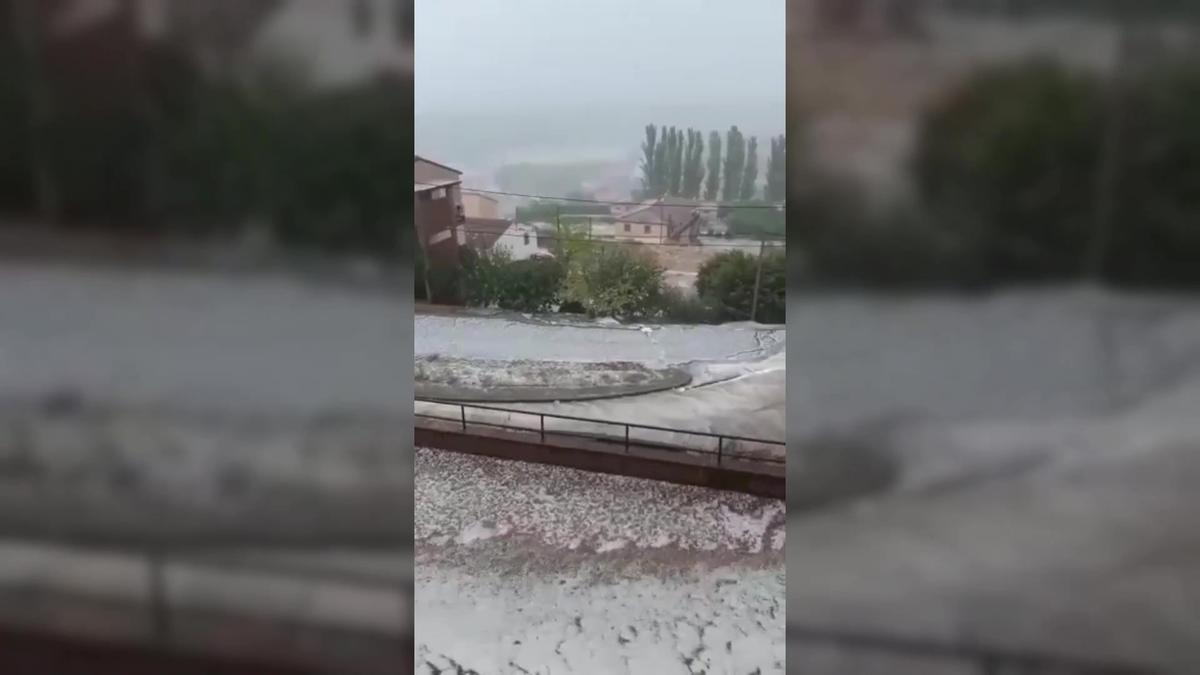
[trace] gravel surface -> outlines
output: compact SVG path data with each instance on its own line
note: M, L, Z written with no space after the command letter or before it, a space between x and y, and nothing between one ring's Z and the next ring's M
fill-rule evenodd
M446 357L427 356L416 358L414 376L415 381L450 385L484 390L499 387L531 387L580 388L626 384L645 384L655 379L655 371L640 364L628 362L585 363L539 360L469 360Z
M644 480L588 473L562 468L418 449L416 463L416 672L436 672L457 667L483 672L744 673L783 673L784 505L779 501Z
M686 551L728 551L754 553L782 548L784 511L783 502L741 494L529 463L514 462L421 448L416 454L415 540L428 545L462 544L503 535L522 538L547 547L594 552L600 550L677 548Z

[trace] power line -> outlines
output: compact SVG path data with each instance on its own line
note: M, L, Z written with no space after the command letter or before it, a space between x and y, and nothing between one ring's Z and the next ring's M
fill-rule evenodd
M601 205L648 206L668 208L672 207L714 209L766 209L779 210L785 204L742 204L721 202L697 204L681 203L661 203L641 201L613 201L584 198L558 197L473 188L461 187L460 191L470 193L499 195L551 201L556 201L597 204Z

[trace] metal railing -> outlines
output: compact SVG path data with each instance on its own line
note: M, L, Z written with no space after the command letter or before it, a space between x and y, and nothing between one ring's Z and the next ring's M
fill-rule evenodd
M145 571L144 596L130 596L130 606L145 612L147 632L146 644L165 650L172 649L174 617L178 612L211 612L236 616L243 612L236 608L219 608L172 601L169 580L171 566L229 574L295 580L306 587L321 583L376 592L394 593L401 611L396 616L394 639L397 643L410 639L412 576L407 574L395 576L301 565L282 560L254 559L254 553L190 546L175 548L168 545L87 545L49 541L45 544L76 554L114 554L128 558L131 564L142 564ZM304 618L273 615L257 611L252 602L243 611L248 616L283 625L305 622ZM303 553L302 549L259 550L258 553L292 554ZM381 640L393 640L391 631L378 631ZM45 586L46 592L57 593L52 583Z
M789 623L786 632L788 643L801 642L841 649L854 656L870 653L914 660L923 660L973 669L980 675L1159 675L1161 671L1147 666L1088 659L1034 651L1007 650L971 644L955 644L915 638L887 636L865 632L794 625Z
M466 431L472 425L539 434L540 443L546 443L547 435L568 436L622 446L626 453L637 447L714 456L719 467L725 459L783 465L786 461L786 442L758 438L666 427L653 425L583 417L547 412L516 409L469 403L423 398L417 398L418 402L458 408L458 416L453 418L425 413L413 413L416 417L454 423ZM713 441L713 448L680 445L631 437L631 430L641 430L709 439ZM538 428L476 419L468 419L467 409L515 415L523 415L538 418ZM623 436L616 436L558 428L546 429L546 419L557 420L622 429ZM741 453L736 451L736 443L754 444L779 450L765 455Z
M412 586L412 578L398 581L375 579L367 575L308 568L280 563L232 559L190 550L186 552L160 548L141 551L147 566L147 595L152 641L159 648L170 648L173 606L171 602L167 576L168 565L175 565L234 573L268 576L277 579L282 577L314 583L326 582L349 587L358 587L375 592L390 590L396 593L401 608L407 608L409 591ZM396 641L406 639L406 630L411 630L410 619L405 616L397 616ZM279 623L288 623L288 618L279 617Z

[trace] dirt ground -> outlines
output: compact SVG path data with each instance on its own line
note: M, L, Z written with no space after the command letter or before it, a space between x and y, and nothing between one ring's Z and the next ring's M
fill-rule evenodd
M693 273L697 272L703 262L720 252L717 248L702 246L655 246L650 247L659 263L668 271Z

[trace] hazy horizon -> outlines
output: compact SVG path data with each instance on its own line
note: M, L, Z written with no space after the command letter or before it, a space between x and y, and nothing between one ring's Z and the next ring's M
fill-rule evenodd
M783 0L749 0L739 4L701 0L615 0L604 3L539 0L505 3L500 0L469 0L453 3L416 0L414 98L416 151L474 173L490 173L503 164L517 162L611 161L635 167L645 124L675 126L723 133L732 125L760 139L783 133L785 122L785 4Z

